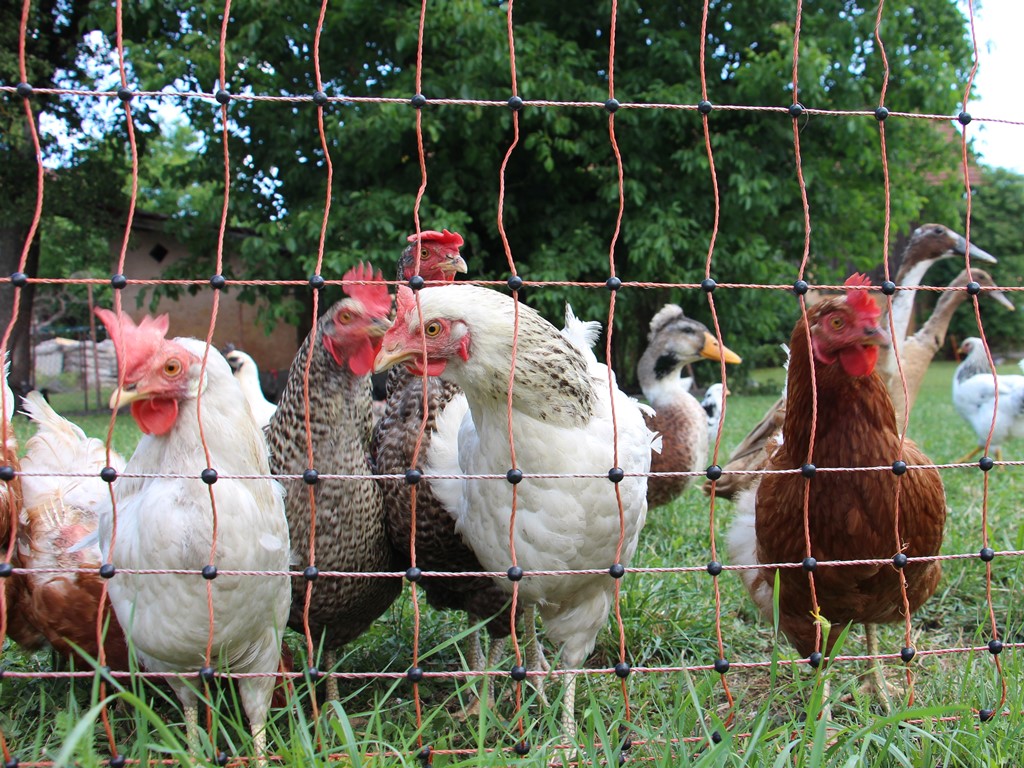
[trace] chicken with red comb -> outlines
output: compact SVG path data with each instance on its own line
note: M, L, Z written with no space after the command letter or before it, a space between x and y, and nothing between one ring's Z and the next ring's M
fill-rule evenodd
M110 401L113 408L130 403L132 415L144 433L122 475L113 483L114 502L99 509L99 542L104 561L119 569L109 583L109 594L117 619L146 670L173 674L166 678L183 705L190 745L198 746L198 705L194 675L206 666L236 673L264 673L238 679L239 694L253 737L252 753L261 759L267 754L265 724L281 656L281 638L288 617L289 587L285 578L261 576L206 576L205 569L281 572L288 569L290 545L280 485L270 478L267 444L224 357L214 348L193 338L167 339L168 318L146 318L137 324L125 314L97 308L118 355L119 381ZM191 571L195 573L135 574L139 569Z
M465 273L467 269L466 263L459 251L464 243L462 236L444 229L440 232L428 230L409 235L407 239L410 245L405 248L399 261L398 274L398 281L407 281L418 273L425 280L450 282L457 273ZM417 272L417 255L419 259Z
M627 566L636 549L647 511L647 481L655 435L647 427L638 404L616 387L613 372L598 362L591 349L600 324L581 322L566 308L566 329L559 331L534 310L497 291L470 285L451 284L414 291L399 285L396 320L384 340L375 365L379 369L401 364L415 372L441 376L459 385L464 392L452 400L439 417L423 466L437 499L455 520L457 529L487 571L506 573L512 565L528 573L518 582L505 577L494 581L509 594L517 588L520 602L534 606L543 618L546 636L560 648L559 664L566 670L562 717L563 734L570 741L576 737L574 707L577 669L586 662L613 603L617 582L604 572L588 575L535 576L530 571L566 571ZM510 482L478 477L497 474ZM510 429L516 453L510 453Z
M912 614L934 593L941 574L939 562L926 559L940 553L946 514L944 487L932 461L910 440L901 441L892 401L876 369L879 347L888 343L888 335L879 325L880 310L867 291L868 279L856 274L846 281L847 295L826 299L808 309L791 334L783 442L775 446L759 483L736 499L738 513L728 537L731 564L810 563L803 568L758 567L740 571L747 589L765 617L772 619L774 583L778 577L778 626L803 657L819 651L827 655L846 624L865 623L869 655L877 656L876 623L903 622L907 608ZM870 684L878 695L888 689L877 663ZM881 559L881 564L821 566L826 561ZM816 609L832 626L824 637L812 611ZM822 469L883 467L874 471L841 472ZM893 568L893 557L904 554L910 561ZM906 606L901 586L906 583Z
M437 420L448 405L461 391L457 384L431 376L425 377L414 375L402 365L387 371L387 399L383 415L375 426L371 449L375 474L403 476L409 469L422 469L432 441ZM469 669L496 668L511 629L508 594L487 577L425 577L418 583L435 609L465 611L474 625L487 620L486 628L492 642L489 659L485 662L479 632L471 632L466 655ZM455 529L455 521L437 499L429 482L416 485L415 565L423 571L454 572L479 572L483 569L474 553ZM401 570L412 566L412 487L403 480L381 480L389 534ZM457 253L463 242L461 235L445 232L422 232L425 256L421 259L420 274L425 280L452 282L457 271L465 271L465 263ZM411 246L404 251L399 263L400 280L412 277ZM466 714L473 714L479 708L480 698L474 698L467 708ZM482 698L490 700L493 676L483 680L487 692ZM444 242L453 249L446 258L440 248Z
M396 570L386 531L381 488L372 478L367 457L371 427L370 372L382 337L390 325L391 300L382 276L367 265L357 265L344 274L343 287L347 296L328 309L304 342L293 361L277 409L267 428L272 470L280 479L286 490L286 512L298 571L313 566L320 571L375 572ZM335 670L338 649L362 634L391 604L401 588L400 579L348 576L312 581L297 578L291 585L290 627L305 635L307 625L315 647L324 648L319 668L326 672ZM331 675L326 679L327 700L338 700L337 678ZM309 430L305 427L308 408Z

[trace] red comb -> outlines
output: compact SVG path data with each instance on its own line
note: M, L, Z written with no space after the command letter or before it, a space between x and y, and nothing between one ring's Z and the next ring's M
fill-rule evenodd
M396 315L400 318L416 307L416 299L414 291L407 286L399 284L397 296L397 308Z
M846 299L848 305L857 312L874 315L877 319L881 314L881 309L871 296L868 290L847 290ZM871 280L866 274L854 273L844 283L845 287L871 286Z
M343 277L343 281L365 281L366 284L351 284L343 286L344 292L350 297L362 303L368 312L377 315L386 316L390 314L391 304L391 299L381 273L375 272L371 264L360 263L347 271Z
M169 319L167 313L157 317L145 316L137 325L130 316L124 313L118 314L108 309L97 307L94 311L103 324L115 346L115 352L119 355L119 366L124 368L130 381L134 369L141 365L145 365L164 343L169 327ZM120 359L122 352L125 359Z
M457 233L450 232L446 229L441 232L430 230L420 231L420 240L423 242L434 242L454 248L460 248L464 243L462 236ZM415 242L417 239L416 233L407 237L408 242Z

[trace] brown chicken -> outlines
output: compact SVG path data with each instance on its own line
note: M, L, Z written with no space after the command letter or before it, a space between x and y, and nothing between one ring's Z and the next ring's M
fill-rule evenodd
M846 624L865 623L869 655L878 655L873 624L904 621L903 578L911 614L933 594L940 577L940 563L915 559L937 555L942 542L946 511L943 484L935 468L917 469L933 463L909 440L901 446L892 402L875 368L879 346L889 341L879 324L880 310L866 290L849 290L846 297L829 298L809 309L792 334L783 442L770 457L767 470L797 470L812 464L815 471L763 475L758 486L737 498L738 515L728 537L732 564L808 563L814 575L802 568L758 568L740 572L753 599L766 617L772 617L775 574L779 577L779 626L801 655L829 651ZM813 577L818 611L833 627L820 643L810 588ZM883 559L882 565L816 566L805 558L823 561ZM822 469L883 466L882 470L867 472L826 472ZM817 392L817 419L813 418L812 360ZM851 287L869 284L866 278L854 274L846 283ZM902 460L910 470L900 475L888 468ZM809 490L806 517L810 548L804 543L805 494ZM885 688L880 669L876 664L873 685Z
M5 620L5 634L28 651L44 646L46 638L28 619L23 603L27 598L26 579L23 575L10 573L6 569L24 567L12 536L17 534L17 523L22 504L22 478L17 474L21 469L18 454L18 444L11 422L15 408L14 396L7 382L9 362L4 365L3 390L5 420L3 434L4 438L3 453L0 464L13 470L12 476L0 482L0 565L6 572L0 583L6 608L0 618Z
M103 562L96 533L100 504L109 501L109 485L99 478L100 470L109 465L119 472L124 469L124 460L112 450L109 459L103 441L87 437L81 429L55 412L39 392L30 392L24 399L24 409L36 425L36 432L28 441L22 462L24 503L18 531L18 553L24 568L41 570L24 575L19 616L66 659L74 656L78 648L90 659L98 659L97 616L105 582L97 573ZM108 602L103 606L105 664L115 670L128 670L128 648L121 628ZM51 569L93 569L89 572L55 572ZM68 477L60 473L93 473L90 477ZM31 649L33 643L20 641Z
M966 256L975 261L995 263L996 258L974 245L968 245L964 237L941 224L924 224L914 231L899 258L899 266L894 283L900 288L891 299L891 321L887 316L880 325L887 330L892 325L892 345L879 350L878 372L889 383L899 378L896 362L897 349L902 358L902 345L910 326L916 292L928 270L940 261L958 256ZM737 472L764 469L770 440L777 437L785 416L784 395L768 409L765 415L732 453L723 468L726 474L715 483L716 496L732 500L756 483L757 475ZM891 386L890 391L897 404L898 423L902 425L901 410L902 390L898 397ZM876 294L875 299L884 309L890 305L884 294ZM710 481L703 485L704 494L710 495L711 485ZM819 300L819 294L815 293L815 301Z

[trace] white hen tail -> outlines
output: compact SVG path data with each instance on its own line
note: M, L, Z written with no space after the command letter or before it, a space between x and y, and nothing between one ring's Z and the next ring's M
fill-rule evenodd
M98 439L87 437L81 428L56 413L40 393L33 391L23 397L23 407L28 416L36 423L37 431L27 442L25 455L21 463L23 471L29 474L22 478L26 509L37 505L41 500L40 496L52 494L59 488L66 499L77 490L95 486L101 489L106 485L98 478L99 470L108 464L105 444ZM120 472L125 463L122 457L111 449L109 465ZM46 476L47 473L87 473L96 472L96 478ZM94 488L88 495L92 497L96 494Z
M583 321L576 317L570 304L565 305L565 321L561 334L583 352L593 358L592 350L599 337L602 327L600 321Z

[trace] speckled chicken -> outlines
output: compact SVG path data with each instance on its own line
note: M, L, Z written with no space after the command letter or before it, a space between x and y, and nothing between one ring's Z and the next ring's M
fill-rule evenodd
M656 414L647 418L648 427L662 435L662 450L652 455L651 472L702 472L707 468L708 450L708 416L701 404L682 384L681 373L684 367L701 359L738 363L742 360L729 349L719 345L716 339L702 323L686 317L679 306L668 304L656 313L650 324L647 346L637 365L637 376L644 395ZM649 508L655 508L675 500L694 480L693 476L649 477L647 495Z
M533 310L494 290L454 284L419 291L420 308L411 289L399 287L396 322L386 336L376 362L377 369L403 363L415 373L426 372L458 383L465 394L452 400L438 421L424 470L442 475L506 474L513 465L509 442L509 405L517 469L523 476L515 485L516 515L512 526L513 489L508 482L462 478L432 480L434 493L456 521L456 528L466 539L487 571L506 572L511 565L510 536L515 541L516 564L525 571L603 568L631 562L646 515L646 479L655 435L645 425L640 406L615 387L613 375L591 352L592 330L567 312L567 330L560 332ZM542 614L547 638L561 647L560 666L573 671L584 663L607 619L615 591L614 579L601 575L526 577L519 581L519 598ZM566 738L574 738L575 672L567 672L561 724ZM518 338L511 398L509 392L515 312L518 306ZM617 459L624 474L616 490L606 476ZM597 478L539 477L539 475L595 473ZM497 582L511 593L513 582L503 577ZM610 416L614 401L615 427Z
M365 476L371 473L367 458L371 426L371 396L369 376L379 341L390 324L391 300L384 280L369 267L361 265L346 272L344 280L368 282L344 286L347 297L335 304L321 317L293 360L277 409L266 430L274 475L302 475L312 468L320 475ZM386 533L380 487L371 479L322 479L310 484L301 479L281 478L286 490L286 512L298 571L313 565L320 571L375 572L396 570L393 555ZM402 587L399 579L372 577L321 577L314 581L293 579L289 627L305 633L305 605L309 588L308 625L315 646L323 642L322 670L333 670L337 662L337 650L363 633L390 606ZM305 380L308 365L308 409L312 455L310 459L305 422L307 389ZM327 699L338 699L336 678L327 678ZM315 512L315 540L310 541Z
M433 376L426 377L426 420L424 424L424 376L413 375L402 365L388 370L386 412L375 427L371 448L375 473L403 475L410 468L424 466L438 416L461 390L455 383ZM454 519L435 497L430 483L424 482L416 486L416 567L426 571L466 572L483 570L475 554L456 531ZM511 624L505 608L509 601L508 594L489 578L468 577L464 578L425 578L419 583L431 605L437 609L465 611L475 624L488 618L487 630L493 641L509 636ZM457 272L466 272L465 262L458 253L463 241L459 234L445 232L423 232L419 273L425 280L451 282ZM389 535L402 569L412 566L411 551L412 516L410 487L403 481L382 481ZM399 263L399 281L408 281L415 273L415 245L415 241L404 252ZM484 663L477 633L473 633L468 653L470 667L477 668ZM488 665L502 651L502 643L494 643ZM420 444L418 455L413 459L417 440Z
M875 368L879 345L888 343L888 335L879 325L880 308L864 290L849 290L847 297L828 298L808 309L806 322L801 317L791 335L783 443L774 451L758 484L737 499L737 514L727 539L732 564L802 563L807 556L819 561L879 559L881 564L817 567L811 574L800 568L758 568L740 571L745 585L765 618L772 620L775 579L779 580L778 625L803 657L820 648L809 581L813 576L817 605L832 627L819 650L827 655L846 624L865 623L869 654L878 654L874 624L904 621L903 581L911 614L934 593L942 570L937 560L914 561L939 554L947 511L942 481L932 462L911 440L901 441L892 403ZM876 471L822 472L825 468L884 467ZM912 559L900 571L893 567L891 560L898 553ZM809 479L800 472L775 472L799 469L812 462L817 472ZM911 469L900 476L889 469L898 458ZM852 288L868 284L857 274L846 282ZM885 689L880 669L875 666L874 686Z
M121 473L125 461L112 449L109 454L102 440L87 437L79 427L57 414L38 391L25 395L23 409L36 424L36 433L28 439L22 463L24 504L18 531L18 552L24 568L41 570L24 575L24 597L20 606L22 619L33 625L59 655L69 659L81 650L90 659L98 659L97 618L106 581L97 574L103 561L96 536L100 510L109 502L109 485L100 478L100 470L109 465ZM121 627L108 602L104 606L104 664L115 670L129 670L129 653ZM92 569L83 573L54 569ZM67 475L89 473L88 477Z

